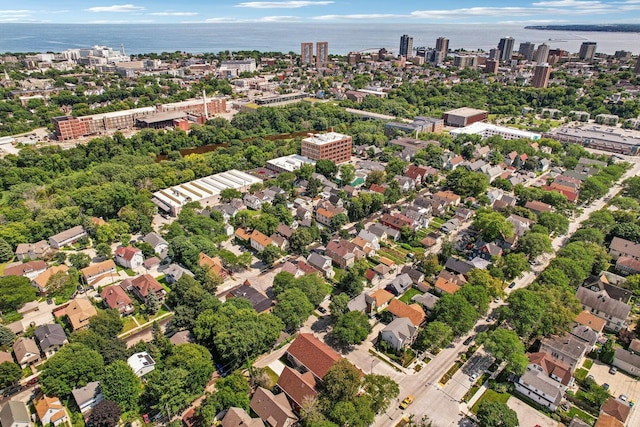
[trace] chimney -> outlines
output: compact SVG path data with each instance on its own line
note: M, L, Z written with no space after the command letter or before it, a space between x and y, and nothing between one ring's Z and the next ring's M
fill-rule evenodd
M207 105L206 94L205 89L202 90L203 102L204 112L205 120L208 120L208 112Z

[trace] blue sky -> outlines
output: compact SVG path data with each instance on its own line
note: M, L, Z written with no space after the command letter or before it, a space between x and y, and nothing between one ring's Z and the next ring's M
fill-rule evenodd
M270 22L274 23L303 22L356 22L465 23L543 24L550 23L640 23L640 0L542 0L480 1L388 0L287 0L265 1L215 0L117 0L113 1L43 0L30 0L11 4L6 0L0 7L0 23L16 22L81 23L234 23Z

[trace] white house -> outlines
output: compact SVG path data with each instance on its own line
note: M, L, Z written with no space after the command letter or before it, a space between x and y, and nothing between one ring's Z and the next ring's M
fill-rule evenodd
M69 418L65 408L57 397L50 397L44 396L34 404L38 417L44 427L50 424L57 426L61 424L69 422Z
M144 257L142 251L139 249L131 246L121 247L116 248L115 255L115 260L117 264L123 267L128 268L135 270L141 267L144 261Z
M529 354L529 364L526 371L515 384L516 390L529 398L554 412L561 401L568 386L572 386L573 380L571 375L569 366L560 363L556 361L549 355L543 352Z
M127 359L127 363L138 377L141 377L150 372L154 370L155 366L155 362L147 352L140 352L134 354Z
M381 332L381 339L388 343L392 348L398 351L407 346L412 344L416 337L418 332L417 328L408 318L402 317L398 317L386 326Z
M72 394L80 410L83 414L92 410L94 406L103 400L103 396L100 390L100 386L99 382L96 381L87 383L85 387L76 388L72 390Z
M154 232L150 232L141 239L150 245L153 249L156 254L162 255L167 253L168 247L168 242L164 239L158 234Z

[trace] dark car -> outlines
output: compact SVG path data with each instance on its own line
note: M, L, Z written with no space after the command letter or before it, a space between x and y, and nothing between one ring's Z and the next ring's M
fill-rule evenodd
M323 314L324 314L328 311L325 308L320 306L319 308L318 306L318 311Z
M514 288L516 286L516 282L514 281L515 282L511 282L508 287L509 288Z
M467 338L463 343L465 345L469 345L475 338L474 336L471 336Z
M3 393L3 397L8 397L22 390L22 386L19 384L15 384L17 385L13 385L4 389Z

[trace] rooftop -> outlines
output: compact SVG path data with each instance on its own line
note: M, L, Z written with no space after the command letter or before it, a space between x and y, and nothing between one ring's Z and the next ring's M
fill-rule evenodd
M323 145L334 142L342 140L346 138L351 138L350 136L342 134L335 132L330 132L322 134L313 134L303 140L303 142L310 143L316 145Z

